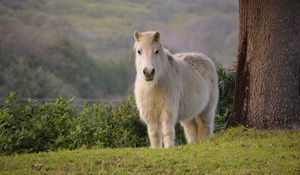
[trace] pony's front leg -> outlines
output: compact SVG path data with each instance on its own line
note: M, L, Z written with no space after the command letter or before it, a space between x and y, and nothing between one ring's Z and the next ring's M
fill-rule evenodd
M148 134L150 142L151 148L161 148L162 146L161 136L159 123L157 122L150 122L146 124L148 125L147 126Z
M165 110L162 114L161 120L162 128L162 132L164 147L167 148L168 148L175 145L175 129L176 119L175 115L170 112L166 111Z

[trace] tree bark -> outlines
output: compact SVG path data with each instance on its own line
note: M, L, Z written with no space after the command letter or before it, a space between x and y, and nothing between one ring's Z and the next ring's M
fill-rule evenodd
M235 100L233 106L233 112L227 124L227 127L235 126L240 124L249 127L256 127L262 129L300 129L300 0L240 0L240 26L238 56L238 63L235 90Z

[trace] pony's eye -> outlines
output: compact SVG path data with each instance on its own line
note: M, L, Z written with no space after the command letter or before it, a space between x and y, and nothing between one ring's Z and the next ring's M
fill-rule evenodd
M137 52L140 56L142 54L141 50L138 50Z
M159 52L159 50L155 50L155 54L158 54Z

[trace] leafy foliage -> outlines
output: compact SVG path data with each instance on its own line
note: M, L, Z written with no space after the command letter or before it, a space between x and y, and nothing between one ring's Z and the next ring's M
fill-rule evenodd
M4 99L5 106L0 109L0 153L6 153L35 152L51 150L55 150L59 148L72 149L78 148L83 146L90 147L94 146L103 147L137 147L146 146L149 144L147 139L146 126L140 121L135 103L133 97L129 96L127 100L114 107L112 104L99 103L85 106L80 112L71 106L72 99L67 99L59 98L53 103L47 103L40 105L35 105L35 102L30 99L21 103L16 103L17 98L16 93L12 93ZM177 125L178 144L185 143L181 128Z
M96 145L103 147L137 147L144 146L148 145L146 129L145 125L142 124L139 119L138 114L134 100L132 96L129 96L127 100L121 103L115 107L111 104L106 104L102 103L90 105L85 106L77 118L76 123L75 129L70 136L73 137L76 144L75 146L78 147L85 145L90 147Z
M51 150L61 147L69 147L69 144L73 142L66 136L70 135L72 126L76 116L76 111L72 108L70 106L71 99L66 99L58 98L53 104L47 103L34 108L34 102L30 99L22 103L16 103L16 93L12 93L7 97L5 99L5 106L0 111L0 121L1 125L0 130L1 135L0 148L0 153L31 152Z
M234 69L228 70L224 68L220 67L217 73L218 73L219 97L219 101L217 111L216 120L215 131L217 131L221 130L224 126L224 125L232 111L232 106L234 98L234 89L235 77L235 73Z
M79 148L83 146L90 147L96 146L99 147L140 147L149 145L147 136L146 127L140 120L137 108L133 97L129 96L127 99L115 106L109 103L86 104L81 111L78 110L72 106L72 99L68 98L67 99L59 98L53 103L38 104L34 101L30 99L24 102L18 102L17 93L12 93L3 100L4 104L0 110L0 153L5 154L25 152L35 152L51 150L55 150L60 148L71 149ZM234 72L221 69L218 71L219 77L220 100L217 112L216 123L216 132L222 129L223 125L231 111L231 105L233 100ZM178 124L176 127L176 140L177 144L185 144L183 130Z

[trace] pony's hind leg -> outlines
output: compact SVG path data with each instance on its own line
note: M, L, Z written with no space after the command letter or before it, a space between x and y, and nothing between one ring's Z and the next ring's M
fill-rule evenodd
M189 121L181 121L180 123L183 128L184 128L184 132L185 134L186 140L189 144L194 143L198 141L197 128L197 123L195 119L193 119Z
M213 134L214 126L214 118L215 112L213 108L208 108L202 112L200 116L200 119L203 125L203 128L206 129L207 135L207 136L211 136Z
M201 112L200 117L201 120L203 124L203 127L206 128L207 132L207 136L211 136L212 135L214 130L215 112L217 107L218 99L218 90L217 79L213 82L215 82L214 87L213 85L214 89L211 94L210 100L206 108Z
M198 138L199 140L203 140L207 139L208 135L209 137L208 129L204 123L200 115L197 115L195 118L195 120L197 124L197 132Z

